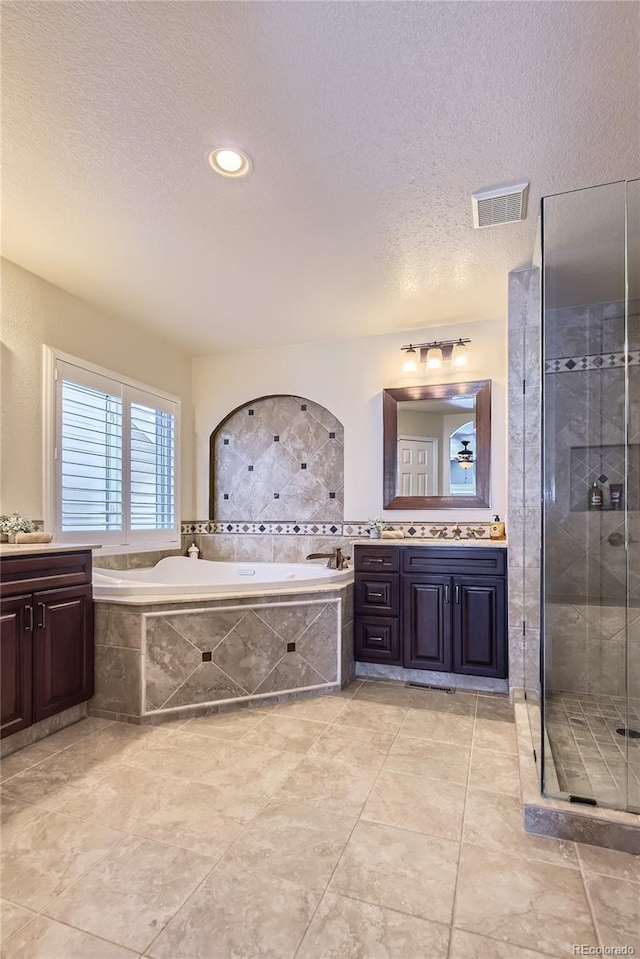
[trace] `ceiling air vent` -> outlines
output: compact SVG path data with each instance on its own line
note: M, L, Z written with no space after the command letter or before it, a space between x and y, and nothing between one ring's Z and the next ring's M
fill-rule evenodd
M527 207L528 183L511 186L476 193L472 195L474 228L481 228L519 221L526 219Z

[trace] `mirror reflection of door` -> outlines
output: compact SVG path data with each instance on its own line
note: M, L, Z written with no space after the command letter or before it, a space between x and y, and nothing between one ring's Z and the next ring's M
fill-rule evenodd
M476 445L475 421L468 421L459 425L451 423L449 429L453 426L453 430L450 434L449 445L449 482L451 495L475 495L476 487L476 467L475 463ZM471 452L473 456L471 464L462 462L459 454L463 451ZM456 418L450 417L451 421Z
M398 436L398 453L397 457L398 469L397 487L401 496L421 496L436 495L438 488L438 439L431 437Z

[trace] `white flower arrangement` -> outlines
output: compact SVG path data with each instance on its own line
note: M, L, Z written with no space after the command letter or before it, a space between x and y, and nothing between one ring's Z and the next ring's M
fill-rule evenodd
M365 528L368 532L375 531L379 533L389 528L389 524L381 517L376 517L368 520L365 525Z
M6 514L0 515L0 532L8 534L20 532L32 532L35 526L31 520L15 512L9 515Z

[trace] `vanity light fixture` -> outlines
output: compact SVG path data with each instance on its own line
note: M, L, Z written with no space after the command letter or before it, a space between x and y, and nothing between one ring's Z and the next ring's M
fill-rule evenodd
M401 347L401 351L405 354L402 367L402 373L414 373L418 371L418 362L425 363L426 371L443 369L444 363L449 362L454 369L461 370L469 366L469 354L466 346L471 342L469 338L460 338L456 340L438 341L430 343L410 344ZM419 351L419 360L416 352Z
M212 169L217 173L224 176L234 178L239 178L247 176L252 171L252 162L248 155L236 148L230 148L221 147L211 150L208 154L208 162Z
M418 354L411 344L409 346L405 349L405 356L402 367L402 373L414 373L418 371Z

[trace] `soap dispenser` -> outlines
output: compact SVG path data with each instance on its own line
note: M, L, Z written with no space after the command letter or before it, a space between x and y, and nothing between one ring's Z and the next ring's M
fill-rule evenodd
M199 558L199 554L200 550L199 549L194 542L191 546L187 551L189 558L193 560L197 560Z
M499 515L495 514L493 523L490 526L490 539L495 540L503 540L505 537L505 523L500 520Z
M594 481L588 493L588 510L601 510L603 507L603 493L601 488L596 481Z

